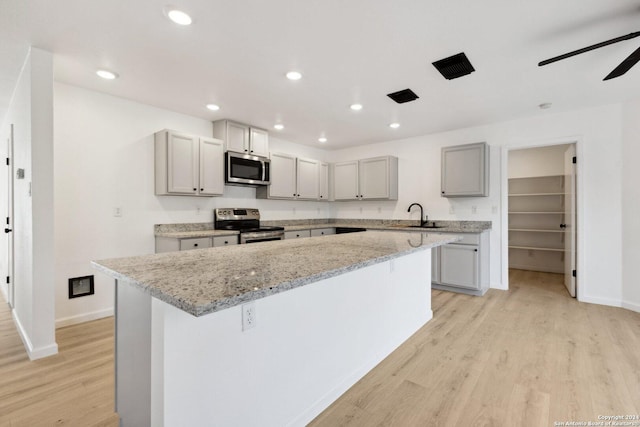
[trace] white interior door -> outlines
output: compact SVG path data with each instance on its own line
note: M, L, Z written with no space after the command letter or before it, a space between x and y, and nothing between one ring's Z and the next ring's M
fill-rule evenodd
M565 177L564 215L565 233L564 241L565 255L565 275L564 280L566 288L572 297L576 297L576 278L573 273L576 269L576 164L574 163L575 153L575 144L571 144L565 151L564 155Z
M13 124L11 124L9 137L7 141L7 158L9 159L7 167L7 196L8 194L5 228L5 232L7 236L8 247L7 248L7 284L8 302L10 307L14 308L14 277L13 250L14 246L13 219L13 194L14 178L13 155L13 137L14 133L13 128Z

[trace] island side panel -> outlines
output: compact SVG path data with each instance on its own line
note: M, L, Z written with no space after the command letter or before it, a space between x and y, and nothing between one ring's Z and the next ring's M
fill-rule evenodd
M425 250L254 301L256 324L254 328L242 332L242 308L238 306L197 318L159 300L153 299L153 327L163 331L163 346L152 346L165 351L153 351L153 366L163 365L162 369L154 369L151 386L155 393L162 388L161 399L153 399L153 412L159 425L257 425L266 426L305 425L432 318L431 303L431 252Z
M115 326L115 355L116 411L120 418L120 426L146 426L151 425L151 303L152 297L124 281L116 280Z

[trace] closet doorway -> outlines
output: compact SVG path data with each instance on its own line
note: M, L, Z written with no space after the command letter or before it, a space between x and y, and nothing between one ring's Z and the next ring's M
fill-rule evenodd
M508 225L509 269L552 273L565 276L562 279L570 297L576 297L576 158L575 143L513 150L508 151Z

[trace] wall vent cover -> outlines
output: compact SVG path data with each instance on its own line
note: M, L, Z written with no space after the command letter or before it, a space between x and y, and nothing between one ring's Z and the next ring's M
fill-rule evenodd
M419 98L411 89L406 89L388 94L386 95L399 104L408 102L413 101Z
M445 78L449 80L461 77L469 74L475 70L465 54L463 52L434 62L432 63L435 67Z

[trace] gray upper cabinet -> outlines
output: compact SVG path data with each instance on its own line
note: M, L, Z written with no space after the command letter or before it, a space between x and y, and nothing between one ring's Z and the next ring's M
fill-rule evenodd
M266 130L253 127L252 126L227 120L221 120L213 122L213 137L225 140L226 150L259 156L268 157L269 153L268 133Z
M197 136L170 130L163 130L155 134L155 195L178 195L217 196L222 195L224 190L224 149L222 140Z
M270 160L271 180L271 184L267 186L261 186L256 189L256 198L304 200L316 200L320 199L320 185L319 180L321 176L320 169L320 162L316 160L303 158L298 158L289 154L275 153L271 153Z
M441 171L441 193L442 197L468 197L489 196L489 146L484 142L479 143L455 146L443 147L441 154L442 158Z
M346 162L335 163L333 167L334 179L334 200L338 201L355 200L398 200L398 158L393 156L380 157Z

